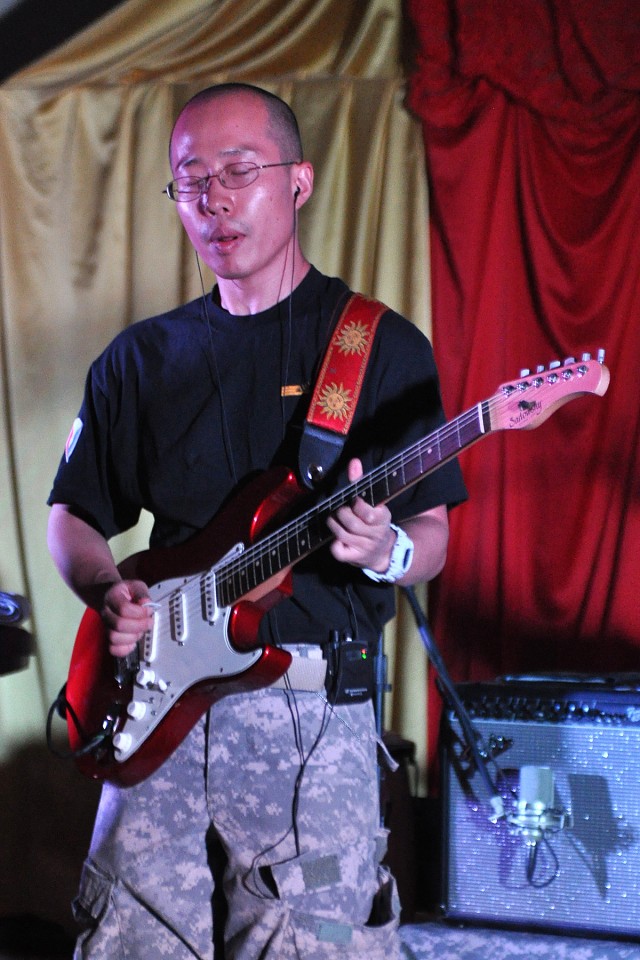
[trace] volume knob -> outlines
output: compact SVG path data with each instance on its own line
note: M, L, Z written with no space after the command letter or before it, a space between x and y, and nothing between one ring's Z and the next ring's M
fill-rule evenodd
M128 732L120 732L115 734L112 741L115 751L119 753L126 753L131 747L133 738Z
M141 668L138 672L136 678L138 685L144 688L149 688L154 684L156 677L155 673L153 670L146 668Z
M139 720L143 718L146 712L147 706L144 702L135 700L128 703L127 708L127 713L132 719Z

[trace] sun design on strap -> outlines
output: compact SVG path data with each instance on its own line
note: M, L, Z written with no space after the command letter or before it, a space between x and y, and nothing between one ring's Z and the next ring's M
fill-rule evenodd
M345 354L363 354L367 346L369 339L370 331L367 325L353 321L346 327L341 332L338 339L338 348L340 353Z
M319 404L322 411L327 417L340 420L344 420L348 415L352 400L351 395L351 391L340 384L333 383L324 388L319 399Z

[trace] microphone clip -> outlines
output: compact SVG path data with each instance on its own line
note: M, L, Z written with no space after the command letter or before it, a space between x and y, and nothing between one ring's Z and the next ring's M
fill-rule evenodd
M563 829L571 829L573 822L571 814L563 808L555 805L555 793L553 773L549 767L524 766L520 769L519 782L519 797L514 805L514 809L506 818L511 833L522 837L527 845L535 846L550 833L556 833Z

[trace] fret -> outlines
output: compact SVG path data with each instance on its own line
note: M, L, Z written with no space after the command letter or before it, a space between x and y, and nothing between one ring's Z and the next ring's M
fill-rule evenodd
M241 561L241 564L235 564L238 568L233 574L230 579L230 584L231 594L234 599L242 596L248 592L250 588L250 584L247 575L246 567Z
M298 523L294 525L294 556L296 560L306 554L310 548L310 534L307 526Z
M216 600L217 607L221 608L227 607L232 603L229 591L229 580L223 573L219 573L217 577L215 586Z
M307 518L305 530L305 537L303 542L304 550L300 555L301 556L316 549L330 538L327 526L327 520L333 509L325 503L322 503L315 510L310 512Z
M459 452L460 448L460 442L457 430L456 433L451 433L447 436L443 438L439 448L439 461L441 462L445 461Z
M359 479L357 482L358 493L360 497L368 503L374 505L378 502L375 496L375 486L369 474Z
M393 495L398 490L402 488L404 473L394 461L393 469L385 471L385 496L381 499L386 499Z
M254 551L250 562L247 566L247 580L249 584L249 589L253 589L263 582L268 578L269 574L265 573L264 564L264 560L262 552L258 552Z
M377 486L380 490L380 495L376 497L377 502L385 501L392 496L394 488L393 480L396 475L397 477L397 470L385 471Z
M396 479L400 484L404 475L403 471L399 469L392 475L388 473L384 473L377 481L370 484L371 495L369 503L376 505L386 501L392 495ZM393 478L394 483L390 483Z
M420 453L419 446L417 452L411 451L411 454L404 457L404 462L403 475L404 479L403 486L411 485L419 479L423 472L422 463L422 457Z
M285 566L292 562L289 541L286 537L281 544L274 542L276 537L271 537L265 544L265 548L268 552L268 556L270 571L270 575L273 575Z
M462 423L458 428L460 437L460 449L464 448L477 440L486 432L490 432L490 425L484 423L484 413L482 409L482 405L479 404L476 408L477 417L469 418ZM486 414L488 418L488 409Z

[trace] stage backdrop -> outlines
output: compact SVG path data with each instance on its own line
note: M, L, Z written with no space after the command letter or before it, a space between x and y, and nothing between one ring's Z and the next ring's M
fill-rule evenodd
M47 494L81 397L86 368L112 337L126 325L199 294L195 262L172 204L161 192L170 175L166 145L177 110L195 90L219 80L256 81L286 97L300 116L305 152L318 171L316 193L301 215L301 234L307 254L324 271L344 276L356 288L387 301L429 333L426 182L420 125L404 107L404 75L400 56L401 14L396 0L129 0L81 35L0 87L0 354L0 589L30 596L38 650L28 669L0 679L0 913L26 911L70 921L69 906L86 846L95 794L68 763L49 759L44 743L45 711L64 681L81 607L59 579L46 551ZM387 714L387 724L418 743L418 756L424 756L426 657L406 615L391 627L387 651L393 655L394 699ZM115 544L119 558L145 545L145 529Z
M484 679L511 672L546 671L640 671L640 242L640 6L628 0L549 0L409 0L408 13L416 47L408 102L422 120L430 188L433 333L448 412L459 412L526 368L605 348L612 381L606 397L579 399L562 408L537 431L503 434L484 440L461 457L471 501L453 514L449 560L431 604L438 639L455 679Z

